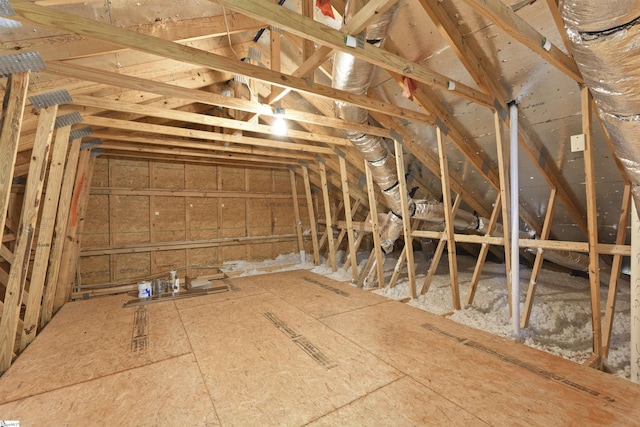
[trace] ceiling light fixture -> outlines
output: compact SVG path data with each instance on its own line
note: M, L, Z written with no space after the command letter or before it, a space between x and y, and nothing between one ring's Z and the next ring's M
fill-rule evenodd
M282 136L286 135L288 129L287 124L284 119L285 109L279 107L274 109L274 114L275 120L272 127L274 135Z

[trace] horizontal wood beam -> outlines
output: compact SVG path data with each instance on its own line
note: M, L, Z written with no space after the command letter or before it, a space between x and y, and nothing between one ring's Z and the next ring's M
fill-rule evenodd
M73 104L88 107L101 108L110 110L135 114L140 114L149 116L181 121L192 123L267 134L272 135L275 133L272 126L263 125L219 117L176 110L171 110L163 108L146 105L128 103L89 96L79 95L73 95ZM288 129L286 134L282 137L289 137L340 146L351 145L350 141L344 138L337 137Z
M238 237L221 238L206 240L200 240L176 242L159 242L98 248L89 247L81 249L79 256L82 257L118 254L135 253L141 253L155 251L161 251L204 248L235 245L240 244L253 244L270 242L275 241L282 241L297 240L297 234L282 234L284 235L260 236Z
M137 196L159 196L188 197L197 198L202 197L206 198L221 197L238 197L238 191L218 191L174 190L142 189L128 188L98 187L92 187L90 191L90 195L114 195ZM248 192L242 192L242 197L254 199L262 198L271 199L289 199L293 196L287 193L270 193Z
M246 154L260 156L290 159L293 163L299 160L312 161L316 160L312 154L297 153L292 153L286 150L264 148L242 145L229 144L228 146L186 139L170 138L133 133L127 133L99 130L92 135L93 137L100 138L105 142L114 141L119 141L144 145L171 147L187 148L217 152L221 154L230 153Z
M158 95L179 98L210 105L256 113L265 116L273 115L273 110L271 106L237 98L228 97L202 90L188 88L128 75L106 71L74 64L51 61L47 63L46 71L58 74L118 87L158 94ZM339 119L286 108L286 117L299 122L311 123L336 129L351 130L384 137L391 137L389 131L378 127L349 123ZM432 119L425 116L425 120L431 123Z
M190 157L198 157L212 159L230 160L247 164L256 163L288 166L297 164L294 162L285 160L271 159L255 156L239 154L216 154L209 151L177 148L168 148L145 146L118 142L120 143L105 143L101 146L109 153L116 154L120 151L129 152L134 152L148 154L163 154L177 156L177 158L185 156Z
M430 70L423 66L388 52L383 49L365 43L363 47L350 48L345 45L343 33L311 19L270 2L256 2L252 0L211 0L249 16L275 26L285 29L293 34L339 51L347 53L388 70L411 78L425 84L447 90L452 79ZM489 108L492 108L493 99L481 91L470 87L459 82L455 82L455 89L450 92Z
M330 148L299 144L259 138L248 137L240 135L232 135L199 130L138 122L134 122L93 116L84 117L84 124L99 127L132 131L146 133L153 133L163 135L167 135L190 138L197 138L212 141L217 141L225 143L277 148L302 152L331 155L335 155L334 151Z
M357 95L316 84L310 84L306 80L270 70L241 61L147 35L141 34L80 16L22 1L15 0L10 3L18 15L36 24L112 42L137 50L165 57L239 75L273 85L290 88L294 90L334 100L339 100L366 109L421 122L427 119L425 115L361 95Z
M178 157L170 155L153 153L141 153L110 150L101 156L112 159L132 159L146 161L155 160L170 163L204 164L212 166L245 167L249 167L252 169L276 169L283 170L291 166L277 164L250 162L235 160L221 159L202 157L196 157L184 156Z
M265 27L264 23L240 14L229 14L225 17L221 16L213 16L174 20L170 19L152 23L126 27L131 31L181 43L207 38L226 37L227 33L232 35L241 32L258 30ZM63 60L111 54L128 50L117 44L107 41L97 41L89 37L62 35L51 36L0 42L0 55L15 54L17 50L22 53L31 52L38 52L43 60ZM43 2L34 2L41 6L52 6ZM65 49L59 48L64 43ZM88 3L78 1L75 3Z

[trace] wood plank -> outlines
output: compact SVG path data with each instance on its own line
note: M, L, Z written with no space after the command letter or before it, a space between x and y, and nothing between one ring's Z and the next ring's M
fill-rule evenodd
M344 205L344 201L340 200L337 207L333 212L331 218L331 224L335 226L337 222L338 215L343 211ZM327 241L328 233L329 229L325 229L320 239L319 243L319 247L321 251ZM327 250L327 258L328 256L328 248ZM335 240L334 245L335 247Z
M481 331L457 324L447 319L392 301L322 319L323 323L409 375L461 407L461 411L469 411L479 418L473 425L485 421L492 425L526 424L530 425L585 424L634 424L635 420L630 418L628 411L637 411L634 397L630 399L626 393L638 394L637 386L625 380L581 367L572 362ZM429 424L429 419L418 421L416 425ZM461 381L451 381L459 375Z
M502 213L502 222L509 225L511 220L517 220L518 216L518 212L509 212L510 206L510 199L509 168L518 166L508 164L509 158L508 145L504 144L502 138L502 123L500 118L498 112L494 111L494 125L496 137L496 141L500 182L500 189ZM503 226L503 230L505 262L507 288L509 300L510 313L513 313L512 306L511 293L512 285L511 270L514 266L512 262L517 263L518 260L511 260L510 239L510 226ZM514 219L509 215L517 215ZM514 302L519 304L519 301Z
M473 8L479 13L499 26L508 34L532 50L559 70L574 80L579 83L584 83L581 74L574 60L565 54L553 44L548 51L543 47L543 36L534 28L507 6L499 0L464 0L467 4Z
M165 39L183 43L207 38L226 37L228 31L231 35L246 31L256 31L265 26L260 22L238 14L227 16L226 23L223 16L206 16L188 19L166 20L128 27L127 29ZM22 52L38 52L44 61L84 58L123 52L128 50L116 44L105 41L98 41L87 37L64 35L39 37L0 43L0 55L6 55L14 53L18 50ZM66 49L60 49L59 46L64 43ZM46 6L40 2L36 4Z
M453 307L457 310L461 309L460 302L456 248L454 237L454 225L455 217L452 209L451 192L449 182L449 174L448 161L444 139L441 128L436 126L437 140L441 174L440 176L442 188L443 199L445 218L446 239L447 243L448 253L449 270L451 283Z
M334 222L341 230L336 240L336 248L340 247L347 233L347 229L346 214L345 215L345 221L338 221ZM364 230L366 226L353 221L353 219L361 205L360 200L356 200L351 207L352 227L356 230ZM344 207L344 199L342 202Z
M606 305L605 318L603 326L603 351L602 349L603 358L607 359L610 346L613 326L616 302L618 279L619 279L622 263L622 255L616 254L613 259L611 269L611 273L609 283L609 287ZM631 185L626 183L624 190L620 215L618 223L618 230L616 240L616 244L623 244L626 238L627 224L629 220L631 207Z
M372 116L381 124L389 129L393 129L403 137L403 147L409 151L413 156L430 170L434 175L439 176L440 172L439 161L436 155L429 151L424 149L416 139L412 138L401 125L394 120L380 114L374 113ZM484 206L484 202L479 199L477 195L467 191L463 191L464 187L462 178L450 170L450 184L451 188L455 193L462 194L466 203L479 214L486 217L490 216L490 211ZM439 199L441 194L432 194L433 199ZM429 186L425 185L426 189Z
M90 195L122 195L145 196L182 197L199 198L233 197L238 195L237 191L228 190L212 191L202 191L189 189L179 190L155 189L121 188L123 187L92 187L90 191ZM242 192L243 197L254 199L290 199L293 197L289 194L270 192L248 192Z
M5 292L3 313L0 322L0 373L6 371L12 363L13 352L21 309L24 289L25 289L32 246L38 220L42 191L46 175L45 171L49 156L49 148L51 143L58 106L54 105L40 110L40 118L34 148L31 154L31 160L15 247L13 263L9 272L7 288Z
M228 153L224 153L224 148L217 150L213 150L217 147L209 147L205 150L191 149L185 149L174 147L154 147L148 144L140 145L136 143L129 143L102 141L100 148L105 150L104 154L110 157L152 159L159 160L168 156L173 156L173 162L189 162L198 159L205 163L230 166L233 165L240 165L241 167L268 168L285 168L294 163L294 161L257 155L249 155Z
M311 236L313 248L313 259L315 265L320 265L319 248L316 223L317 219L314 211L310 180L309 179L309 172L307 167L302 166L302 170L304 182L305 191L307 203L307 208L309 216Z
M14 259L14 255L4 244L0 244L0 255L4 260L10 264L12 264ZM14 234L11 239L7 239L6 241L15 241L16 237ZM8 237L6 232L5 236L7 236ZM5 241L4 239L3 237L3 241Z
M582 121L582 131L585 137L585 148L584 153L587 208L588 237L589 247L589 270L591 305L592 310L593 354L595 361L594 365L599 369L603 366L602 353L602 328L601 319L600 286L598 243L598 217L596 197L596 184L594 160L595 155L591 131L592 126L591 117L591 95L587 86L582 86L581 91Z
M315 319L321 319L352 310L377 304L384 303L386 299L372 292L363 292L347 282L338 282L307 270L293 270L295 271L282 272L259 276L261 277L250 276L254 283L269 292L276 295L287 303L303 311Z
M497 100L503 110L507 110L508 95L503 87L493 78L491 73L482 65L487 62L484 54L465 40L458 27L457 9L451 0L444 0L436 2L432 0L419 0L438 28L441 34L453 48L458 58L477 83ZM519 140L520 146L526 153L541 174L552 188L557 188L559 199L583 233L587 236L587 227L582 210L575 197L567 188L566 182L562 177L554 162L548 161L548 154L541 145L533 140L521 122L519 122ZM520 208L520 217L534 230L539 234L541 229L534 214ZM499 188L497 180L491 183L495 188Z
M364 30L368 24L380 14L386 11L395 4L395 0L371 0L358 11L356 13L340 30L343 34L357 34ZM326 61L333 52L332 48L325 46L319 46L292 74L292 76L305 78L311 75L320 65ZM274 88L264 103L272 104L283 98L290 90L283 88Z
M98 97L82 95L73 95L73 105L98 108L134 114L142 114L148 116L168 119L209 126L214 126L245 131L261 133L266 134L270 136L274 134L273 127L259 124L201 114L163 108L146 105L128 103L120 101L114 101ZM336 137L328 135L317 134L291 129L287 129L285 136L295 138L316 142L321 142L332 145L343 146L350 145L350 141L345 138ZM278 147L278 141L272 141L274 147Z
M292 170L289 171L290 175L291 187L295 222L294 227L296 231L299 252L301 257L301 262L305 262L305 252L303 239L302 234L302 225L299 206L295 174L296 173Z
M323 198L323 203L325 212L326 226L326 233L329 250L329 255L328 260L333 272L337 272L336 259L336 251L334 243L332 218L327 181L326 166L321 161L319 165ZM321 246L319 244L319 251Z
M0 119L1 128L0 129L0 242L4 242L3 238L9 204L13 176L25 105L30 74L29 72L11 74L7 80Z
M302 62L306 61L314 52L314 45L313 41L309 39L303 38L302 49ZM313 0L301 0L300 2L302 9L302 15L310 19L313 19L314 4ZM313 79L310 80L313 81Z
M273 116L273 111L271 107L251 101L225 96L203 90L193 89L137 77L64 62L48 61L47 66L47 72L70 76L78 79L96 82L117 87L157 94L163 96L178 98L210 105L256 113L262 116ZM389 131L382 128L354 123L348 123L338 118L313 114L291 108L287 108L286 112L287 118L300 122L332 127L338 129L362 131L374 135L390 137Z
M46 27L53 28L112 42L141 51L206 67L244 76L248 78L259 80L267 84L290 87L294 90L331 99L339 99L366 109L370 109L399 117L413 118L419 121L424 120L424 115L370 98L366 96L352 94L316 84L308 85L305 79L297 78L216 54L121 28L54 9L23 2L11 3L17 15L32 22ZM281 8L274 4L280 11L287 8Z
M564 21L561 16L559 9L558 0L546 0L547 5L550 12L556 25L558 32L562 38L565 49L569 52L569 56L572 57L571 49L571 45L565 30Z
M92 136L103 139L103 144L113 146L112 150L117 150L119 146L117 142L122 141L124 146L129 146L134 145L126 143L135 143L139 145L147 145L159 147L179 147L183 149L190 148L204 151L221 152L226 155L238 153L240 154L253 155L276 159L284 158L291 159L313 160L311 154L293 153L276 149L264 148L260 148L252 146L228 144L228 147L195 141L187 139L161 137L156 135L150 136L145 136L134 133L96 130ZM220 158L224 154L218 154Z
M409 211L408 192L406 186L405 169L402 150L402 146L399 141L394 140L395 159L400 196L403 229L404 243L406 250L407 267L409 280L409 289L411 298L417 298L416 283L416 277L413 250L413 241L411 233L411 214Z
M279 72L281 71L281 32L274 30L270 30L270 42L269 46L270 50L270 66L272 71ZM281 89L273 84L271 87L271 93L273 94L275 90Z
M125 150L122 151L111 148L103 154L105 158L120 159L155 160L155 161L184 163L193 164L204 164L217 166L238 167L250 167L256 169L286 169L290 163L285 161L269 161L269 159L265 159L261 161L254 157L240 156L240 159L232 158L199 152L191 153L195 155L188 155L182 150L178 150L180 154L186 154L177 156L169 150L167 154L155 153L148 152L143 149L131 147L126 147L131 149L131 151ZM102 146L108 146L104 142Z
M333 150L329 148L278 141L260 138L232 135L206 131L145 123L105 118L104 117L88 116L84 118L83 123L94 126L132 131L182 137L206 139L206 140L247 145L253 145L261 147L273 147L298 151L322 154L334 154Z
M447 232L438 232L431 237L439 240L439 241L433 255L421 289L420 294L424 295L428 292L442 255L445 243L447 243ZM452 215L454 218L456 214L462 199L462 195L458 194L452 208ZM414 231L412 234L417 237L418 231ZM453 237L459 236L457 234Z
M470 284L467 298L465 304L466 306L470 306L473 302L482 271L484 266L489 247L489 243L482 243L482 245L474 270ZM484 236L490 236L493 232L496 226L498 217L501 211L501 195L499 192L495 200L493 210L487 226L487 230Z
M281 234L283 235L267 236L229 237L188 241L180 241L160 242L129 244L98 248L92 247L82 248L79 257L87 257L105 255L126 254L145 253L157 251L168 251L188 249L208 248L241 245L267 243L273 243L291 241L296 239L296 234Z
M380 363L349 341L336 334L311 315L270 293L217 303L214 311L211 305L203 305L179 312L187 330L201 332L190 335L190 341L212 398L216 403L216 411L222 425L230 424L249 425L271 423L283 425L303 425L401 377L400 373L386 363ZM331 294L321 288L296 280L298 286L318 291L319 295ZM235 326L240 320L245 327L239 329ZM312 350L304 352L305 343ZM237 375L237 369L242 369L243 375ZM206 327L214 322L217 328Z
M358 278L358 270L357 255L355 245L355 241L354 232L352 224L352 214L349 183L347 176L347 172L346 161L343 157L339 157L340 169L344 206L345 216L347 228L346 230L349 247L349 254L351 261L352 280L355 282Z
M61 262L53 305L53 313L57 312L68 300L66 292L70 293L76 278L77 259L75 257L75 244L78 237L77 233L80 220L81 203L83 200L82 195L85 188L91 185L89 177L91 154L90 150L82 150L80 153L73 188L73 195L71 199L69 212L61 255Z
M65 160L67 156L71 126L67 126L57 130L51 161L48 174L44 205L42 211L38 233L38 240L35 252L29 288L29 296L26 306L24 318L24 326L21 332L21 352L33 341L36 336L41 308L41 304L45 283L47 269L55 225L55 221L64 171Z
M66 424L144 424L160 418L170 424L209 425L241 424L316 425L513 425L600 424L633 425L640 414L638 387L629 382L522 345L402 304L304 271L268 275L227 280L233 291L145 307L147 348L132 353L132 327L136 326L136 309L122 309L126 296L98 298L68 304L0 380L0 413L33 425ZM161 407L140 406L138 399L121 399L121 395L146 396ZM309 342L319 351L315 358L302 347ZM85 397L67 408L59 403ZM338 365L327 370L320 364L323 360ZM294 341L294 333L302 337L300 344ZM319 282L308 282L303 276Z
M3 413L13 414L25 425L70 425L78 423L86 425L94 425L104 423L116 425L125 425L133 422L138 424L148 422L149 419L160 419L168 425L188 424L193 425L218 425L218 419L193 354L185 354L153 364L143 365L138 368L119 372L112 375L89 379L48 393L36 395L22 400L10 402L0 406ZM135 383L139 393L160 404L150 405L140 408L135 399L122 399L122 392ZM60 402L71 400L77 396L84 396L82 403L75 404L73 409L64 411L50 409L59 407ZM168 395L175 396L189 396L188 401L166 399ZM115 362L102 360L109 365ZM129 357L133 359L145 360L142 358ZM123 347L127 346L123 339Z
M47 327L16 361L10 370L2 377L3 385L0 389L0 402L9 402L66 388L73 385L110 377L114 374L126 372L143 366L168 360L174 363L176 357L192 352L177 310L174 304L152 304L141 313L147 318L136 318L136 308L123 309L123 304L132 297L125 295L111 296L70 303L57 313ZM145 348L140 341L146 337L149 345ZM114 402L110 402L110 413L115 410ZM51 406L45 415L51 415ZM59 411L69 413L69 408ZM148 325L140 325L145 319ZM180 406L189 404L181 401ZM76 420L70 424L83 422ZM152 411L157 414L158 407ZM24 377L32 379L25 381Z
M364 161L366 174L367 186L367 190L369 198L370 217L372 228L373 241L376 267L377 281L378 288L385 288L384 275L384 255L381 248L381 238L378 220L377 203L375 196L375 190L371 170L366 159Z
M540 273L544 259L544 250L540 248L536 251L536 256L531 274L526 299L523 308L520 325L521 328L526 328L528 327L535 294L538 277ZM543 225L542 233L540 237L543 241L549 238L551 228L551 224L555 210L556 194L556 190L552 188L547 206L547 210L545 214L545 219Z
M211 0L227 7L231 8L251 17L286 30L301 37L310 39L318 43L339 51L344 52L393 72L401 74L428 85L448 90L448 83L453 80L445 76L430 70L419 64L407 60L377 47L365 44L364 48L350 48L345 45L343 33L269 2L262 2L258 4L250 0ZM448 91L464 98L491 109L493 100L484 93L459 82L455 82L455 89Z
M40 329L44 327L51 319L53 311L54 301L58 286L58 280L62 259L62 254L65 241L66 231L72 199L72 195L78 164L81 139L77 139L72 141L65 167L54 231L54 237L49 262L40 318Z
M366 234L368 234L369 233L360 232L356 238L354 247L356 255L356 260L357 258L357 254L361 244ZM348 254L343 266L343 269L347 270L351 266L351 262L352 260L350 254ZM370 213L368 213L366 218L365 219L365 223L370 223ZM354 230L354 237L355 235L355 228ZM360 273L359 276L360 278Z

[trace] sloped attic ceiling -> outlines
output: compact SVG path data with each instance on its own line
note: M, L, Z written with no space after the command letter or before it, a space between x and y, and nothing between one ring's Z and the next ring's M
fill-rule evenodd
M340 129L354 129L386 137L401 134L408 154L408 169L422 196L439 198L442 190L438 173L438 157L434 122L443 123L449 131L446 146L453 191L464 190L463 208L489 216L498 191L496 139L492 108L503 109L510 100L519 101L521 150L519 162L522 229L529 227L540 233L552 186L557 190L558 201L550 233L555 239L586 241L586 200L583 153L569 151L569 136L582 133L580 73L568 53L556 1L401 0L382 51L368 46L363 56L379 66L367 97L356 97L331 89L331 56L308 78L296 69L303 63L303 54L320 56L320 45L347 51L341 36L324 26L340 27L345 2L332 1L337 19L326 18L307 0L286 0L280 10L272 0L96 1L42 0L32 9L13 1L21 27L0 29L1 55L38 51L48 67L33 74L30 94L65 88L74 96L74 103L61 108L61 114L79 110L102 142L106 155L180 156L192 160L212 157L212 153L222 161L248 162L255 165L313 163L317 155L335 159L334 148L347 153L353 182L362 181L361 157L342 136ZM593 128L599 236L601 242L615 242L625 181L599 125ZM269 103L272 84L293 89L271 105L283 107L295 133L291 139L270 136L273 111ZM335 119L332 99L348 100L369 109L372 120L369 126L350 125ZM38 115L34 109L25 116L20 151L30 150ZM412 76L419 86L411 102L403 96L399 73ZM364 19L396 2L371 0ZM208 53L169 48L168 39ZM316 24L296 19L294 14L315 14ZM553 44L549 52L539 47L542 35ZM249 86L234 80L235 72L249 77ZM81 17L108 25L102 28L73 17ZM195 130L217 131L217 135L206 135ZM311 42L304 42L301 33L307 33ZM447 90L449 82L455 82L455 90Z

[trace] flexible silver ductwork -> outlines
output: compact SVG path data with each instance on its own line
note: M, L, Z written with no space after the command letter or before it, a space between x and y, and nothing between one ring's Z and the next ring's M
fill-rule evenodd
M376 136L354 132L347 132L346 136L362 154L371 168L373 179L380 188L384 197L393 214L382 231L382 248L387 253L392 251L394 242L402 235L401 202L395 159L383 138ZM333 68L333 87L356 94L366 94L373 77L374 65L344 52L337 52ZM378 47L383 43L397 6L397 4L386 12L378 16L365 30L365 42ZM427 201L416 202L408 196L409 210L412 217L429 221L440 222L444 220L443 203ZM342 120L358 123L366 123L368 119L368 111L343 102L336 102L336 113ZM456 227L464 229L478 229L478 217L460 210L456 219ZM345 7L345 24L355 12L352 6L354 2L348 1Z
M381 189L387 203L393 213L381 231L382 236L381 245L385 253L391 253L395 241L402 235L402 210L397 171L394 157L383 138L357 132L346 132L346 136L361 153L370 166L374 180ZM363 95L367 93L374 74L374 65L343 52L338 52L334 60L333 73L333 87L344 91ZM427 221L435 228L445 223L444 204L438 201L414 200L408 196L408 208L412 218ZM381 15L365 29L365 42L379 47L383 43L397 6L397 4ZM474 230L482 234L486 233L489 220L460 209L456 213L454 227L459 230ZM364 124L368 122L368 111L343 102L336 102L336 112L338 117L346 121ZM567 266L581 270L588 264L578 266L581 254L557 254L553 251L545 251L554 257L555 262L561 264L564 257L567 261ZM345 7L345 24L354 12L352 2L348 1ZM493 235L502 235L502 226L498 223ZM532 237L523 232L523 239Z
M640 56L638 46L640 42L640 0L619 0L615 1L593 0L561 0L559 5L576 62L600 110L600 116L614 146L616 153L633 185L632 191L636 204L640 203L640 136Z

